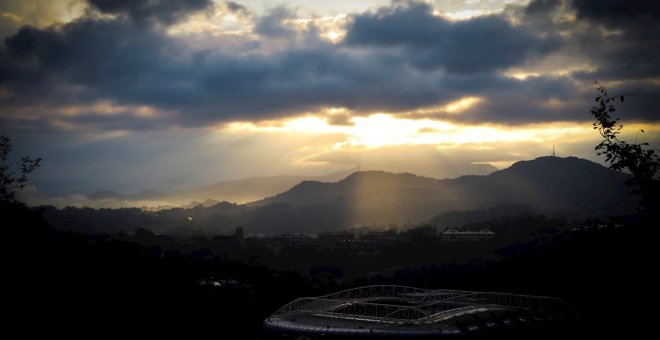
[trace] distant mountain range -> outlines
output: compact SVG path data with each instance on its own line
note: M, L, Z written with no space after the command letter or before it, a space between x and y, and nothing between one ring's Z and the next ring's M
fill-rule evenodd
M620 213L634 209L636 201L625 184L628 175L611 170L599 164L579 158L542 157L534 160L517 162L509 168L484 176L464 176L454 179L437 180L406 173L396 174L377 171L358 172L336 183L325 183L305 181L282 193L250 204L260 206L265 206L276 203L294 206L325 205L338 209L351 218L348 224L383 224L427 221L434 216L447 211L485 209L505 203L522 203L541 213L574 213L595 214Z
M188 209L181 208L164 210L157 213L142 212L138 209L123 212L128 220L116 225L109 225L101 218L88 218L92 211L86 210L87 221L81 221L78 213L84 209L71 209L51 212L61 221L74 219L97 231L122 227L126 230L140 226L157 231L184 235L188 233L228 233L237 225L244 226L247 233L286 232L318 232L365 225L380 225L433 222L441 227L459 223L475 222L480 219L533 211L545 214L589 216L616 215L634 211L638 201L625 182L630 176L609 169L597 163L573 157L542 157L534 160L517 162L509 168L484 176L468 176L442 180L403 173L396 174L378 171L357 172L335 182L303 181L276 195L245 204L221 203L205 207L201 205ZM235 195L240 195L240 185L224 183L198 190L215 190L213 188L233 188ZM256 191L248 186L245 191Z
M339 181L354 172L356 170L345 170L322 176L307 176L291 175L252 177L243 179L218 182L210 185L181 190L166 192L152 190L129 194L106 190L99 191L86 195L90 200L98 201L107 200L123 201L128 205L132 202L160 202L167 205L171 208L175 207L194 207L200 204L207 207L223 201L239 203L244 203L256 200L282 192L304 181L333 182Z

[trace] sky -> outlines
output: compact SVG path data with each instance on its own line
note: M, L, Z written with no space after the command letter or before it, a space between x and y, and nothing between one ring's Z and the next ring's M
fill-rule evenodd
M624 126L624 140L660 144L660 2L605 0L522 0L350 1L80 0L0 0L0 133L12 139L15 154L43 157L44 165L31 176L32 194L63 195L106 189L129 192L152 189L171 190L248 177L286 174L319 175L352 168L414 173L439 178L485 173L517 162L551 154L554 145L559 156L575 156L602 162L593 151L600 139L589 112L596 96L595 80L604 84L612 95L626 95L616 112Z

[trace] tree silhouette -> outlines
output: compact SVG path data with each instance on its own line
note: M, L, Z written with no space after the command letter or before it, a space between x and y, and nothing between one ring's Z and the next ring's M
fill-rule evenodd
M0 138L0 202L5 203L18 203L16 196L16 191L25 188L27 181L27 175L41 165L42 158L32 158L23 156L18 164L18 167L20 171L20 176L16 177L12 171L8 163L9 154L12 150L12 145L10 139L3 135Z
M593 128L598 130L603 139L595 148L597 155L605 155L611 169L622 171L627 169L633 176L627 183L632 186L635 193L641 196L643 205L650 207L657 206L658 200L659 182L655 178L660 168L660 159L653 149L648 148L648 143L630 144L618 138L624 126L619 123L620 119L612 117L616 111L614 103L618 100L624 102L624 95L610 97L605 87L596 81L598 95L595 100L596 104L592 107L591 112L597 121L593 124ZM644 129L639 131L644 134Z

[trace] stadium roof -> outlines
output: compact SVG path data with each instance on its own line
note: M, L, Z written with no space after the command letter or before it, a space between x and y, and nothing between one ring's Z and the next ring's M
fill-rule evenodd
M412 287L389 285L361 287L342 291L324 296L299 298L285 305L264 321L265 328L277 333L304 335L390 336L409 337L465 334L481 329L507 327L516 324L551 320L572 319L576 314L569 305L557 298L502 293L447 290L426 290Z

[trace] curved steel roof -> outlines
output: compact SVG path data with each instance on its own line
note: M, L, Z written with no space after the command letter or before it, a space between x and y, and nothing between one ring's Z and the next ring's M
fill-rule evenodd
M515 323L545 320L571 318L576 314L569 305L557 298L493 292L484 292L449 290L427 290L413 287L390 285L376 285L350 289L318 297L306 297L297 299L283 306L264 321L264 326L272 331L307 334L388 335L407 336L459 334L477 329L509 325Z

